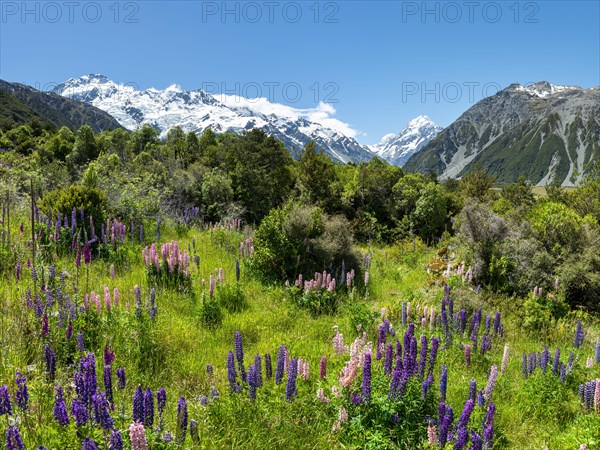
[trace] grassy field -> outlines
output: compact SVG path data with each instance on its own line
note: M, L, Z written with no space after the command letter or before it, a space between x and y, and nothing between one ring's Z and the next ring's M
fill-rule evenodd
M115 287L119 292L119 304L78 313L73 322L73 336L83 332L86 350L96 353L98 384L102 384L102 353L106 344L115 351L114 368L123 367L128 378L125 390L115 389L115 408L110 414L125 437L132 419L131 401L137 387L166 388L167 400L163 426L157 429L158 420L145 431L151 448L427 448L427 422L436 419L441 364L448 367L447 404L451 405L457 419L468 397L470 380L475 378L479 390L486 386L491 366L501 366L505 344L509 349L508 368L499 375L493 397L496 408L493 448L540 449L576 449L585 442L589 448L600 448L600 416L585 413L578 396L578 385L600 377L600 364L586 369L586 358L593 357L599 329L588 317L584 319L585 341L581 348L574 349L575 320L548 324L547 332L536 334L524 329L523 299L492 295L454 276L447 280L426 270L428 262L436 256L436 250L410 242L392 247L364 247L360 250L371 255L369 287L357 288L336 313L315 316L294 304L283 285L264 286L250 274L248 259L239 257L239 244L245 236L238 231L163 228L161 242L177 239L181 249L191 248L191 289L181 292L171 288L156 287L157 318L149 319L146 308L151 288L141 254L142 246L128 241L106 259L93 257L90 265L77 269L73 255L53 258L53 247L46 249L51 259L38 265L37 293L52 261L57 273L65 272L65 292L81 307L85 286L104 297L105 285L113 297ZM26 448L80 449L85 436L92 438L103 447L109 443L109 433L98 426L59 425L53 416L55 386L63 386L69 411L74 392L73 375L84 352L75 350L75 337L66 339L67 326L60 328L56 310L49 310L49 333L43 336L43 322L27 304L27 289L34 289L28 258L27 238L15 229L13 242L22 262L22 278L18 282L13 271L0 280L1 319L0 384L7 384L14 404L15 374L18 370L27 377L30 400L25 412L13 406L13 415L0 416L2 433L10 423L18 425ZM420 444L394 439L394 432L379 415L384 414L390 379L382 373L383 360L373 360L373 397L370 405L348 406L349 420L337 431L332 428L342 405L350 405L349 396L360 389L361 374L339 399L331 395L331 386L339 386L338 375L348 360L348 355L336 355L332 343L336 325L348 344L358 336L357 324L375 344L383 307L400 341L409 324L401 325L402 301L412 305L408 321L415 322L417 340L422 334L442 339L429 400L419 405L423 414L413 427ZM245 387L242 393L231 393L227 379L227 354L234 349L234 332L242 332L246 365L253 363L255 354L270 354L275 362L280 344L287 346L290 355L308 361L310 373L306 380L299 377L294 401L286 401L286 384L266 380L252 402ZM420 327L423 307L434 307L439 318L444 281L450 283L455 312L465 308L470 315L480 307L484 317L501 312L504 334L493 338L491 349L484 354L473 350L470 365L465 364L463 346L471 341L468 334L455 333L451 345L445 343L442 325ZM202 306L209 296L209 278L223 268L225 285L236 283L236 259L241 259L240 287L249 306L241 312L223 311L223 323L213 328L202 321ZM522 373L522 353L542 352L546 344L551 354L560 346L562 362L566 364L571 350L575 360L564 382L538 368L526 379ZM178 443L177 403L180 396L186 397L190 418L198 422L199 442L188 439ZM48 381L44 361L45 344L57 351L56 379ZM486 409L477 406L468 425L480 430ZM142 318L136 317L135 285L142 293ZM319 365L322 355L327 357L327 378L319 379ZM331 400L328 404L316 399L320 387ZM115 278L111 278L110 264L115 265ZM207 364L215 367L212 374L207 371Z

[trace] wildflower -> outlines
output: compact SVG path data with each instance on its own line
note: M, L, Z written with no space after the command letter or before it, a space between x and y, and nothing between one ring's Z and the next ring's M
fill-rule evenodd
M142 423L138 422L134 422L129 426L129 431L132 450L147 450L147 442L145 434L145 429Z
M471 441L472 445L469 449L476 450L483 450L483 441L480 435L473 430L471 430Z
M229 351L227 359L227 371L229 384L232 392L233 392L236 384L237 376L234 355L232 351Z
M265 371L266 379L269 380L272 378L272 366L271 355L267 353L267 354L264 355L265 363Z
M145 415L144 412L144 393L140 385L138 385L133 398L132 417L135 422L143 423Z
M53 411L54 417L57 422L62 426L68 425L70 421L69 418L65 402L63 398L63 389L59 386L55 386L55 401Z
M332 431L337 431L341 429L341 425L346 422L348 421L348 415L346 409L342 406L341 406L338 413L338 418L334 423L333 428L332 426Z
M330 399L325 396L324 391L321 387L317 392L317 398L322 402L326 404L330 403Z
M468 439L468 431L466 427L459 427L457 433L455 444L453 448L456 450L461 450L466 446Z
M435 337L432 337L431 342L431 349L429 361L429 368L428 373L432 373L434 368L437 356L439 345L439 339Z
M259 354L257 354L256 353L254 362L255 370L256 383L256 387L262 387L263 383L262 375L261 358Z
M234 335L234 345L236 357L240 374L242 381L246 382L246 375L244 367L244 363L243 361L244 357L242 337L241 333L237 330Z
M154 396L152 390L148 387L144 393L143 401L144 407L143 405L144 413L144 427L151 428L154 423Z
M445 410L442 420L441 418L439 437L439 441L440 449L444 448L448 439L448 434L452 426L453 418L453 411L451 407L445 404Z
M114 425L114 421L111 417L109 413L110 406L106 397L103 392L99 392L94 394L92 398L94 413L94 418L95 422L101 426L105 430L109 430L113 429Z
M179 442L182 443L185 441L188 423L188 414L187 401L183 396L179 398L178 403L177 419L178 439Z
M468 424L470 416L473 411L474 407L474 402L472 399L468 399L465 403L463 411L460 418L457 426L459 429L462 428L466 428Z
M160 388L157 392L157 408L160 416L162 416L165 410L167 401L166 392L164 388Z
M0 387L0 416L5 414L12 415L12 406L7 384Z
M16 380L17 388L15 394L15 402L18 408L25 412L28 408L28 404L29 398L28 392L27 379L20 372L16 372Z
M320 379L322 379L322 380L326 378L327 368L327 360L326 356L322 356L320 360Z
M191 421L190 419L190 435L193 443L198 444L200 443L200 440L198 427L198 423L197 421L192 419Z
M483 393L485 400L489 402L491 400L495 386L498 373L498 369L497 365L492 365L489 376L487 385L486 386Z
M113 397L112 374L111 366L105 364L103 374L104 386L106 394L107 399L111 405L114 403Z
M296 382L298 367L298 358L293 358L290 363L290 369L287 382L286 389L286 399L289 403L297 393Z
M44 350L46 375L48 382L53 382L55 378L56 368L56 356L54 352L48 344L46 344Z
M276 384L281 384L283 378L284 372L284 368L285 352L286 348L283 345L279 347L278 353L278 357L276 366L275 381Z
M77 336L77 350L81 352L85 351L84 341L84 337L82 333L78 333Z
M122 436L120 431L115 429L116 430L112 430L110 437L108 448L108 450L123 450L123 441Z
M250 365L248 369L248 376L247 376L249 387L248 391L249 393L249 397L253 402L256 398L257 378L255 365Z
M88 420L88 414L86 405L79 399L75 398L72 402L71 407L71 412L75 419L76 425L78 428L86 424Z
M17 427L12 425L7 428L6 435L6 450L22 450L25 448L21 438L20 433Z
M431 386L433 383L433 374L429 374L429 376L423 381L422 386L422 394L423 398L426 398Z
M444 365L442 365L441 369L440 382L439 388L440 386L441 400L445 401L446 397L447 383L447 367Z
M121 390L125 389L126 385L126 380L125 369L123 368L118 368L116 372L118 380L118 382L117 387Z
M437 430L435 426L432 421L429 421L427 432L428 438L428 443L433 446L437 444L438 442Z
M560 350L561 349L557 348L555 353L553 362L552 373L553 375L557 375L559 374L560 362Z
M364 354L363 372L362 391L362 396L365 402L369 402L371 398L371 353L368 352Z

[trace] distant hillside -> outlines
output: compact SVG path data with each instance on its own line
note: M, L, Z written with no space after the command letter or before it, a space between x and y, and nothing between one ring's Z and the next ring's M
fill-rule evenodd
M44 124L50 123L59 128L65 126L76 130L85 124L90 125L96 132L123 127L106 112L87 104L60 96L54 93L42 92L28 86L16 83L10 83L0 79L0 120L11 120L17 123L25 123L35 116Z
M460 177L478 163L501 183L514 182L523 174L533 185L545 185L555 180L565 186L572 186L579 182L595 161L600 161L600 87L588 89L568 86L556 86L544 81L527 86L515 84L477 103L406 162L404 169L426 173L434 170L441 178Z

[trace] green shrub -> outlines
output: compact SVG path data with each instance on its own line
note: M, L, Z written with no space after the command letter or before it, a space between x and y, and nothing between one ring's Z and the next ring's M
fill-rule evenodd
M96 231L100 230L101 224L105 222L107 211L107 197L105 192L95 188L82 185L72 185L67 188L52 191L45 194L39 204L40 209L48 216L56 218L56 213L60 212L62 217L70 217L74 207L78 210L84 209L84 219L83 224L80 220L79 212L77 216L78 227L85 227L85 230L89 230L89 225L90 215L92 216L94 225Z
M562 253L563 249L570 251L577 251L582 245L584 238L584 232L581 218L576 211L560 203L548 202L544 202L535 206L530 212L527 217L531 225L531 229L535 237L543 243L547 250L557 255Z
M220 284L217 286L215 294L218 304L230 312L240 312L248 308L248 303L239 283L232 283L228 284Z

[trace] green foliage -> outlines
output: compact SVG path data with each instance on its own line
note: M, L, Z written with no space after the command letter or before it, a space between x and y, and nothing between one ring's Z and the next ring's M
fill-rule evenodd
M584 308L596 312L600 310L600 256L597 245L581 253L570 256L558 270L558 276L560 283L559 289L561 296L568 305L572 308Z
M548 251L556 255L560 254L564 249L576 251L582 245L584 238L582 219L574 210L563 204L551 202L544 202L535 206L530 212L527 217L531 225L534 234L544 245Z
M327 210L331 210L335 201L333 197L333 191L332 187L335 182L336 174L334 164L329 157L322 152L317 150L314 140L307 144L299 155L297 185L300 192L300 197L305 203L317 205Z
M503 187L501 191L501 197L507 200L511 204L513 208L521 207L522 206L529 207L533 205L535 201L530 184L529 184L524 176L520 176L517 182L509 184Z
M463 176L460 181L460 189L465 197L475 199L479 201L486 201L490 196L491 189L495 180L492 176L488 175L487 171L479 164L476 164L473 169Z
M433 183L428 183L423 190L417 202L412 218L413 227L424 240L429 240L441 234L442 228L446 220L447 216L446 199L443 191L441 187Z
M200 312L200 317L202 322L206 327L210 328L214 328L218 327L222 324L224 316L218 301L214 298L204 299Z
M95 229L99 230L106 218L107 210L107 197L105 193L98 189L82 185L72 185L67 188L57 190L46 193L39 204L41 210L49 217L56 217L56 213L60 212L62 217L70 217L74 207L78 210L84 209L84 223L78 222L78 227L87 227L89 224L90 216L92 216Z
M228 283L218 285L215 291L215 296L218 304L229 312L236 313L243 311L249 307L248 303L244 293L239 283Z
M358 335L362 334L362 330L368 330L372 328L374 321L378 318L379 314L371 309L367 304L357 301L350 300L345 308L348 318L351 331L352 330Z

